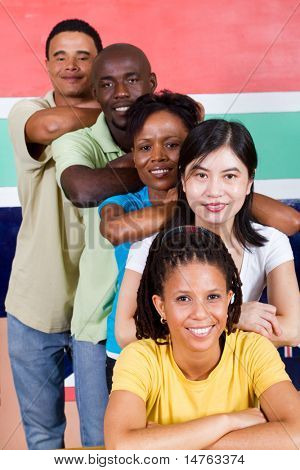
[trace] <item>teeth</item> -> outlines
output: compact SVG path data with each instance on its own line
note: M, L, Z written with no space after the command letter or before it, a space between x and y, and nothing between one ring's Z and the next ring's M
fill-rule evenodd
M212 326L208 326L210 327L202 328L188 328L193 334L198 335L204 335L208 333L212 328Z
M129 106L125 107L119 107L114 109L119 112L124 112L128 110L129 108Z
M167 173L170 171L167 169L155 169L157 170L152 170L151 173L156 174L160 174Z

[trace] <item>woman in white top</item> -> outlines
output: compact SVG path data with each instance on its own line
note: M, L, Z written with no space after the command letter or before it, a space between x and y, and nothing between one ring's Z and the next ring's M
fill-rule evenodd
M287 237L276 229L259 225L252 220L250 210L253 192L253 181L258 159L252 137L242 124L218 119L204 121L191 131L184 143L180 152L177 213L172 223L173 226L193 224L204 227L220 235L228 249L239 271L242 282L243 301L241 317L237 326L241 329L260 333L269 339L278 347L284 345L296 345L300 343L300 317L299 290L295 270L292 251ZM136 294L153 236L132 245L128 258L124 278L120 291L116 322L116 337L122 347L137 338L133 316L136 309ZM258 301L266 284L268 289L268 305Z

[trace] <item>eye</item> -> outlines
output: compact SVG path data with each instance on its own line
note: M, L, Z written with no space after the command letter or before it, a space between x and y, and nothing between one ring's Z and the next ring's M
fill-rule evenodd
M139 148L140 151L148 152L151 148L151 146L149 145L144 145L140 147Z
M209 294L207 298L209 301L213 301L218 300L222 297L221 296L220 294L211 294L210 295Z
M129 78L128 81L130 84L134 84L138 82L138 78L134 77L133 78Z
M104 82L100 84L101 88L107 88L112 87L112 83L110 82Z
M88 57L86 56L82 56L84 57L79 57L78 60L83 61L89 60L88 59Z
M202 172L198 172L197 174L196 172L196 177L197 175L200 179L204 179L207 178L207 174L206 174Z
M64 58L62 57L57 57L56 60L59 61L64 61Z
M179 146L179 144L174 142L172 143L167 143L166 146L167 148L172 150L173 149L177 149Z
M237 178L237 175L235 174L226 174L225 177L225 179L232 180Z
M189 296L185 295L183 295L178 297L177 296L176 301L181 302L189 302L191 300Z

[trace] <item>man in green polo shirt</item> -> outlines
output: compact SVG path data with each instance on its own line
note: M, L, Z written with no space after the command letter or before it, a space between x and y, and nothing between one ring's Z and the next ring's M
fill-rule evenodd
M71 330L74 337L73 347L77 405L79 410L82 445L87 446L95 446L103 444L103 420L107 399L107 389L105 375L105 356L106 318L111 308L117 271L113 248L110 243L99 234L99 218L96 207L100 201L113 195L137 191L140 187L140 182L133 164L129 143L126 136L126 111L139 96L156 90L156 78L144 53L136 47L128 44L114 44L104 49L96 58L93 69L93 79L94 93L103 110L94 126L63 135L51 145L57 169L57 181L73 204L82 208L85 226L85 246L80 261L80 276L75 299Z

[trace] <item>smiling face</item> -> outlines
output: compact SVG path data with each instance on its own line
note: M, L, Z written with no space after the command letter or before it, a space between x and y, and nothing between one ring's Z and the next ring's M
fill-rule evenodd
M247 168L244 164L233 152L229 147L224 146L207 155L201 162L197 163L197 159L193 161L187 166L182 183L186 196L189 205L195 214L195 224L213 230L221 226L227 229L229 234L232 229L235 216L243 206L246 197L250 192L253 181L249 176Z
M187 264L178 266L170 271L165 281L162 296L154 295L152 299L158 312L167 322L172 342L174 357L179 357L181 353L187 358L187 352L207 352L216 354L220 353L219 344L219 338L226 326L228 306L232 295L231 291L227 292L225 276L218 267L195 261Z
M75 98L87 98L92 96L91 89L91 73L93 61L97 54L97 50L94 42L92 38L86 34L81 32L63 32L56 35L51 39L49 47L49 59L45 61L50 79L53 85L55 92L56 104L60 97Z
M101 52L95 64L94 77L94 93L102 108L108 125L112 133L116 130L126 130L127 120L126 112L136 99L144 94L154 92L156 85L156 76L151 72L148 60L140 50L132 46L120 45L115 45L108 48Z
M135 165L141 180L149 189L149 195L158 196L157 192L164 192L175 186L177 179L177 165L181 146L188 132L181 118L174 114L167 111L159 111L150 115L145 122L141 130L135 135L133 151Z

